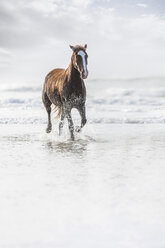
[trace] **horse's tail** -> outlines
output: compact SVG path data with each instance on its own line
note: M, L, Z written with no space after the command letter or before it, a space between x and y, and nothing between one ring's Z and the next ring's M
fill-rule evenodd
M53 104L51 105L53 116L54 121L55 120L59 119L62 113L62 108ZM57 115L54 116L55 113Z

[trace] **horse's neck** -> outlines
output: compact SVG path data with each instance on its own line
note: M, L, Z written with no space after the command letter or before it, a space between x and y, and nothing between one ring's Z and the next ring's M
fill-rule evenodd
M78 71L73 65L72 60L71 63L70 63L68 72L69 74L69 78L70 84L75 85L73 84L78 85L79 81L81 83L80 73Z

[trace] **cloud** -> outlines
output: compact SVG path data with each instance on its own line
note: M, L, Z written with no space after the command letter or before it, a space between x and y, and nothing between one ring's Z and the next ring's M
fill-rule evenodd
M1 57L0 70L2 76L7 78L9 74L13 78L17 80L21 77L26 79L40 81L49 70L55 67L67 67L71 54L68 44L88 44L89 61L90 77L130 76L139 76L164 73L163 63L165 63L165 50L164 46L165 38L165 22L164 18L155 14L153 9L144 7L144 4L134 0L138 9L147 9L150 13L139 12L139 15L127 16L119 14L119 5L114 5L121 0L113 1L105 1L87 0L79 1L73 0L69 1L65 0L7 0L9 1L1 0L0 5L0 51L7 51L5 52L0 52ZM5 73L4 67L9 68L10 73ZM129 9L132 6L128 0Z
M12 55L11 54L8 50L1 48L0 49L0 66L3 67L10 64L11 62Z
M143 3L137 3L138 8L139 7L146 8L149 6L147 4Z

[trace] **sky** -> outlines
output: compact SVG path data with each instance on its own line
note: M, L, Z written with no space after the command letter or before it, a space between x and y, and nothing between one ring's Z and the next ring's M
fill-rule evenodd
M68 45L84 44L88 45L87 51L89 58L88 64L89 74L89 78L120 78L165 76L165 0L62 0L0 0L0 83L15 83L19 82L26 83L38 83L43 82L46 74L54 68L66 68L69 64L72 52Z

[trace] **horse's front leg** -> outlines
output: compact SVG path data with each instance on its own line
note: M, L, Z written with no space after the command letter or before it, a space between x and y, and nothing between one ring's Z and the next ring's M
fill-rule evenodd
M62 111L61 118L59 124L59 135L61 135L64 123L65 113L65 109L63 106Z
M74 126L71 115L71 109L70 109L66 111L66 116L68 121L69 129L72 141L74 141L75 137L74 139Z
M78 108L79 113L81 117L81 126L79 127L80 126L76 127L75 131L78 132L80 132L83 127L86 123L87 121L86 117L85 104L83 105L82 106Z

